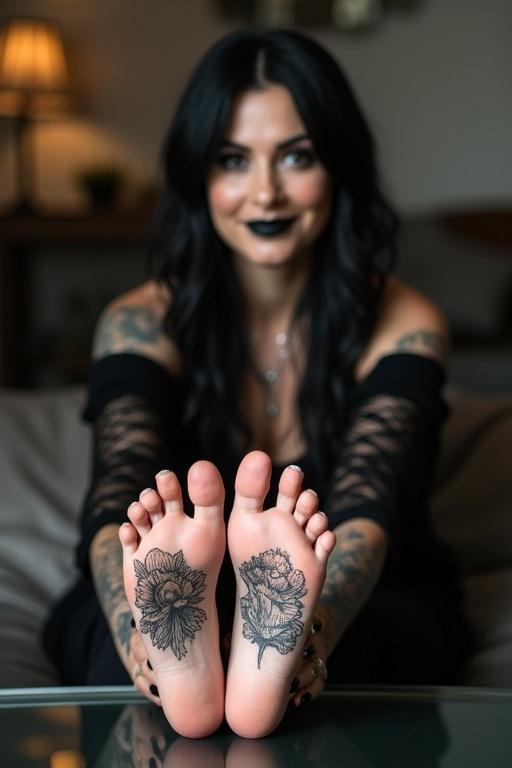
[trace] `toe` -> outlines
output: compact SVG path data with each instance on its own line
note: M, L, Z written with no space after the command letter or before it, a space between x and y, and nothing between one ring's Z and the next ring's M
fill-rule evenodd
M300 526L305 526L308 521L318 510L318 497L315 491L309 489L302 492L299 497L295 506L294 517Z
M328 529L328 519L326 515L320 511L311 516L306 525L305 532L309 540L314 544L319 536Z
M195 507L194 514L195 519L218 519L223 518L224 496L224 486L219 472L215 465L208 461L197 461L190 469L188 475L188 489L190 498Z
M163 518L163 505L162 500L158 492L151 488L147 488L140 493L139 500L147 511L151 524L154 524Z
M298 497L301 491L303 476L302 470L297 465L289 465L283 472L280 478L276 506L291 514L294 510L297 502Z
M239 467L235 482L235 498L233 512L244 511L262 512L264 501L269 491L271 472L271 461L268 455L260 451L252 451L244 457Z
M334 548L336 543L336 536L333 531L327 530L317 538L315 545L315 554L320 563L325 564Z
M142 537L151 531L151 522L147 511L144 505L139 501L132 503L129 507L127 513L128 517L135 528L139 536Z
M183 513L183 499L180 484L175 473L169 470L163 470L156 475L157 488L164 505L165 514L176 514Z
M136 551L139 543L139 538L136 530L131 523L125 523L119 527L119 538L123 547L124 552L129 555L133 555Z

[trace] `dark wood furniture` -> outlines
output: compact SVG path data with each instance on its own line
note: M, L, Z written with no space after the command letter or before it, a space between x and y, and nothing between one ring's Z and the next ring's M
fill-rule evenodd
M26 292L27 277L34 259L41 248L69 249L69 260L72 268L73 253L78 248L88 247L92 253L97 248L104 258L105 250L139 246L143 249L150 243L152 227L152 214L150 209L137 208L132 210L120 210L98 211L74 215L53 213L46 215L17 215L0 218L0 385L10 387L30 386L26 368L28 361L23 359L22 342L31 315ZM90 268L94 270L93 260Z

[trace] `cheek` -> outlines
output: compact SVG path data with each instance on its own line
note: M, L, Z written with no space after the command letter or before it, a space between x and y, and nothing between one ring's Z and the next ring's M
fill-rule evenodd
M324 173L315 173L294 181L292 193L295 200L303 207L308 208L320 209L324 207L328 208L330 204L331 192L331 187L329 178Z
M234 181L218 180L220 181L210 183L208 191L208 199L211 212L214 217L233 214L237 209L241 202L243 195L242 185Z

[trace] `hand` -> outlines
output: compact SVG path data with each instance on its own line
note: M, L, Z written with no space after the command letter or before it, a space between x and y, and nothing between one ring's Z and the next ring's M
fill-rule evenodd
M295 673L292 683L292 688L290 692L290 701L296 706L307 703L320 694L326 684L327 674L325 663L327 656L325 637L322 631L323 625L319 619L314 619L312 626L304 644L303 657Z
M161 707L160 697L152 691L158 691L155 674L151 667L143 644L139 633L133 626L130 641L128 654L123 654L122 659L123 663L134 683L138 691L150 701Z

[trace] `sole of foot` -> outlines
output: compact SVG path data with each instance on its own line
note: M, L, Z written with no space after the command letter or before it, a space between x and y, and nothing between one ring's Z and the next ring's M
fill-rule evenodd
M237 593L231 650L227 677L225 711L227 721L234 732L245 738L260 738L272 732L280 722L288 705L291 680L300 660L313 617L313 613L324 582L328 558L335 545L335 534L327 529L327 517L318 511L318 498L312 490L301 491L303 475L298 467L287 467L281 476L276 507L263 511L263 504L269 488L271 469L270 457L256 450L244 458L237 473L235 503L228 523L228 546L237 581Z
M215 731L222 722L224 713L224 677L219 648L218 620L215 599L215 588L225 549L225 526L223 517L224 487L218 470L211 462L199 461L191 467L188 474L188 492L194 507L194 518L184 513L182 493L176 474L165 469L156 476L156 489L145 489L127 511L130 522L122 525L119 534L123 550L123 566L125 590L135 622L156 677L160 700L166 717L175 731L190 738L201 738Z

